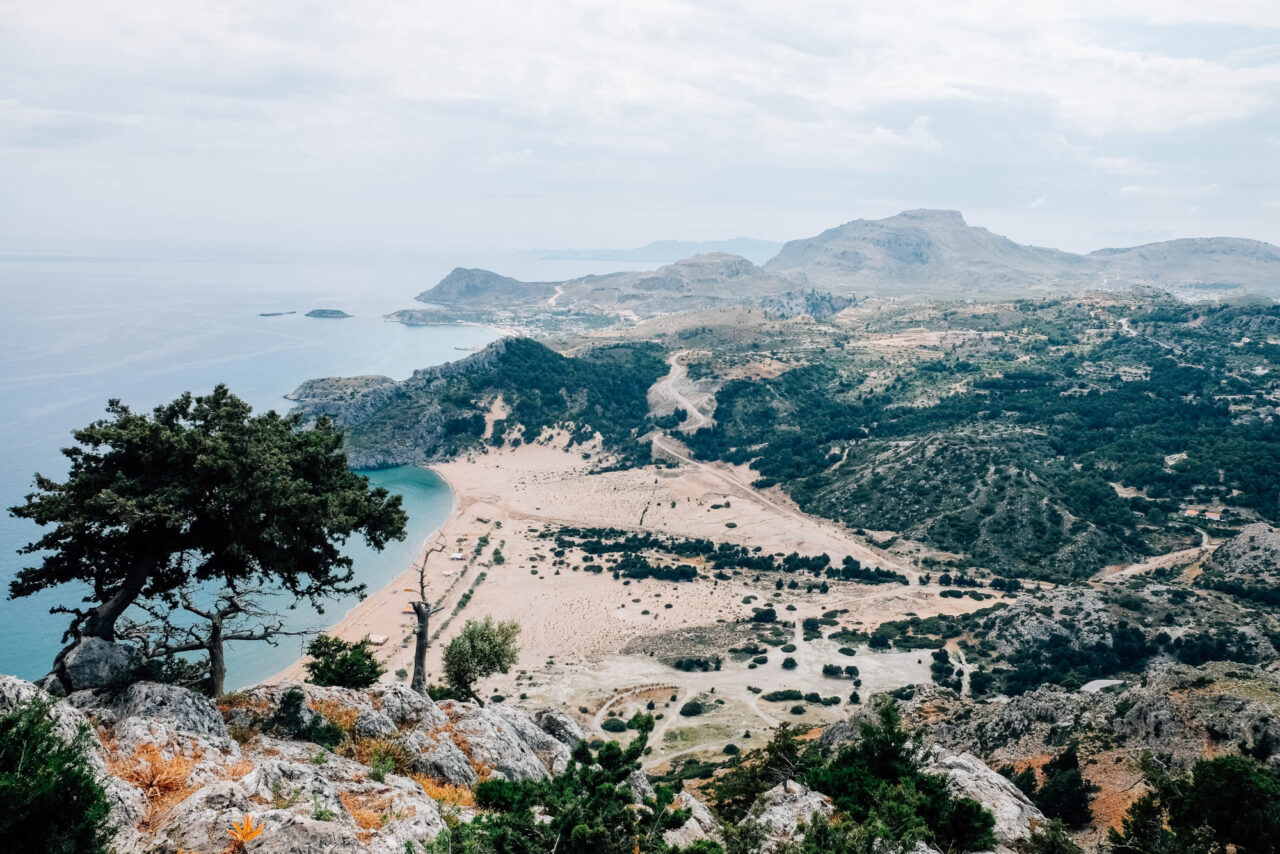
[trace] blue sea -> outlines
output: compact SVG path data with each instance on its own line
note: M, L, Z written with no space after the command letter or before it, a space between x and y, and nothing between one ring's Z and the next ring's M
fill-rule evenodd
M412 296L437 282L456 262L533 280L562 278L624 267L614 262L545 262L526 255L427 256L397 261L253 257L174 252L162 256L116 251L88 254L0 254L0 290L6 306L0 314L0 506L11 507L31 491L34 472L60 479L67 470L59 449L70 444L70 431L100 417L109 398L119 398L136 410L146 410L187 390L202 394L221 381L259 410L290 408L283 396L309 377L379 374L403 380L415 369L455 360L499 337L497 329L458 325L410 327L382 319L386 313L413 305ZM47 613L53 604L75 604L79 594L64 588L21 600L7 600L8 580L33 558L17 555L17 549L39 535L38 527L3 513L0 522L0 672L35 679L45 674L61 645L67 617ZM378 554L360 544L348 547L359 579L374 592L409 566L423 543L448 516L453 499L446 484L427 468L404 467L368 473L372 481L402 495L410 518L409 537ZM274 674L297 658L303 641L285 637L277 648L264 643L241 643L229 649L228 687L250 684ZM322 628L337 622L356 602L335 598L321 615L304 606L284 612L290 627ZM307 318L304 313L316 308L341 309L355 316L345 319Z

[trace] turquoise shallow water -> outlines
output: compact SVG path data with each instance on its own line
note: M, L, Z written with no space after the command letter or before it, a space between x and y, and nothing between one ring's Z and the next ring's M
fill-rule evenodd
M0 257L0 290L8 304L0 319L0 506L11 507L30 489L34 471L60 478L66 469L58 449L69 443L69 431L100 416L109 397L118 397L136 409L146 409L188 390L199 393L222 381L257 409L290 407L282 396L308 377L378 373L402 379L415 369L456 359L498 337L497 330L462 326L408 327L382 320L382 314L411 304L411 296L433 280L433 270L366 266L140 261L136 259L42 259ZM447 517L452 497L446 484L427 469L403 468L369 473L373 481L403 495L410 518L410 537L377 554L360 544L348 546L360 579L375 591L408 566L426 537ZM61 644L66 618L48 614L49 606L78 597L65 589L18 601L0 599L0 672L34 679L44 674ZM247 642L229 650L229 682L233 687L269 676L296 659L302 641L286 637L279 647ZM0 585L7 595L8 580L30 559L18 556L15 549L37 536L39 528L5 514L0 519ZM353 599L329 601L324 616L305 608L284 612L291 627L323 627L337 621L354 603ZM357 316L340 320L305 318L306 310L339 307ZM289 312L293 315L261 317L260 312Z

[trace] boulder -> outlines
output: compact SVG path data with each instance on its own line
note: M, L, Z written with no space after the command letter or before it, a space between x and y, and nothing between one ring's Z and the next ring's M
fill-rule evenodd
M758 802L764 808L758 815L748 816L743 822L755 822L764 827L768 836L764 848L765 852L772 852L785 843L803 839L802 825L809 823L816 813L828 818L835 810L829 798L793 780L788 780L762 794Z
M221 740L228 740L228 730L226 724L214 704L205 696L178 686L151 682L140 682L130 686L112 707L117 719L122 722L130 718L142 718L166 722L179 732L191 733Z
M643 800L657 797L655 791L648 776L643 769L638 768L628 776L626 783L630 788L634 801L640 804Z
M389 718L396 726L433 728L447 723L447 718L431 697L416 692L400 683L376 686L369 692L373 706Z
M80 640L63 655L56 671L56 678L65 693L87 689L112 688L126 684L143 665L142 655L131 647L112 643L96 637L88 637Z
M1046 818L1011 781L989 768L981 759L968 753L956 753L934 744L921 770L946 777L948 787L956 796L971 798L990 811L995 817L994 835L999 843L1009 846L1029 838L1033 822L1042 823Z
M469 744L469 757L495 776L512 781L545 779L564 770L570 758L570 750L565 744L546 733L525 713L515 708L499 704L483 707L468 703L448 702L440 706L453 721L452 736Z
M533 718L542 729L554 738L572 749L586 737L580 725L564 710L552 707L546 707L534 713Z
M688 809L691 813L689 820L679 827L664 832L663 839L670 846L681 848L689 846L700 840L721 841L720 825L707 806L687 792L682 791L676 795L673 807L677 809Z
M382 713L371 709L362 709L358 712L354 725L354 732L358 737L371 738L382 738L397 734L398 729L391 719Z
M431 734L415 731L404 737L403 743L411 758L410 762L413 772L427 775L443 782L459 786L474 787L478 781L478 777L469 759L445 732Z

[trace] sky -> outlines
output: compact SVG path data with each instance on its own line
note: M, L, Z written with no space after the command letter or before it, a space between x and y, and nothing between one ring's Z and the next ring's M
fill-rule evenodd
M247 251L408 253L460 246L502 249L631 247L659 239L798 238L856 218L877 218L920 206L962 210L968 221L1024 242L1080 251L1188 236L1242 236L1280 244L1280 3L1226 0L953 2L792 2L650 0L499 2L352 0L128 0L0 0L0 252L80 252L114 248L231 247Z

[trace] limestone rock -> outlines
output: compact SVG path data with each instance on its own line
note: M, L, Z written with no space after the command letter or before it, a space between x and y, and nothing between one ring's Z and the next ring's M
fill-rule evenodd
M428 843L445 827L436 804L414 780L394 774L375 782L367 766L266 727L291 691L302 692L301 725L332 719L352 728L357 738L394 739L408 751L411 769L457 785L475 786L482 771L500 779L540 780L565 769L571 748L520 709L506 705L440 704L396 684L360 691L291 683L257 686L219 698L216 706L204 697L173 685L139 682L119 693L84 688L52 706L60 731L69 738L84 727L92 734L89 763L108 791L114 823L121 828L114 845L121 854L172 854L177 850L209 854L224 850L230 825L253 813L267 828L248 850L281 854L342 851L403 854L407 843ZM157 815L145 791L108 772L155 761L182 764L182 799ZM0 676L0 711L47 694L30 682ZM542 716L554 732L573 732L555 716ZM111 730L112 742L109 756L96 734L104 728ZM230 726L242 728L237 741L227 736ZM632 783L638 788L649 781L639 774Z
M498 704L482 707L473 704L450 701L440 706L452 719L454 736L464 738L471 747L470 758L486 768L494 775L510 780L542 780L565 769L570 757L570 749L537 726L529 716L514 708Z
M151 719L168 722L178 731L196 734L222 740L229 738L227 726L214 704L204 696L177 686L150 682L140 682L129 686L114 707L117 718L123 720L131 717Z
M682 848L704 839L720 841L721 836L719 823L706 805L687 792L682 791L676 795L673 807L677 809L688 809L691 813L689 820L679 827L666 831L662 839L669 845Z
M416 692L401 684L378 685L369 692L372 704L398 726L424 727L431 728L445 724L449 720L430 697Z
M748 816L743 822L755 821L764 827L768 835L764 850L773 851L782 844L804 838L800 825L809 823L816 813L828 818L834 811L830 798L804 786L796 781L789 780L761 794L759 802L764 810L757 816Z
M57 735L65 739L73 739L82 728L91 734L88 764L105 788L113 822L127 829L117 841L119 845L125 844L131 836L129 830L145 816L146 806L142 794L135 788L109 774L102 745L84 713L64 702L56 702L51 711ZM57 699L32 683L10 676L0 676L0 713L7 712L16 706L39 698L51 701Z
M382 713L371 709L361 709L358 713L354 725L354 731L357 736L367 738L381 738L396 734L398 730L392 720Z
M944 776L953 794L973 799L992 812L995 818L994 834L1000 844L1011 845L1030 836L1032 822L1044 822L1044 816L1011 781L989 768L984 762L971 754L954 752L934 745L922 770Z
M626 783L630 788L634 800L638 803L642 802L644 799L655 798L656 794L647 774L641 769L637 769L628 776Z
M585 735L580 725L564 710L552 707L546 707L536 712L533 717L539 726L550 735L567 746L571 749L584 739Z
M93 636L82 639L67 652L60 663L60 679L67 692L89 689L117 687L126 683L143 664L141 655L134 648L112 643Z
M472 787L479 781L476 772L468 758L446 732L431 734L416 731L407 735L403 742L411 758L411 763L415 773L425 774L441 781L455 785Z

